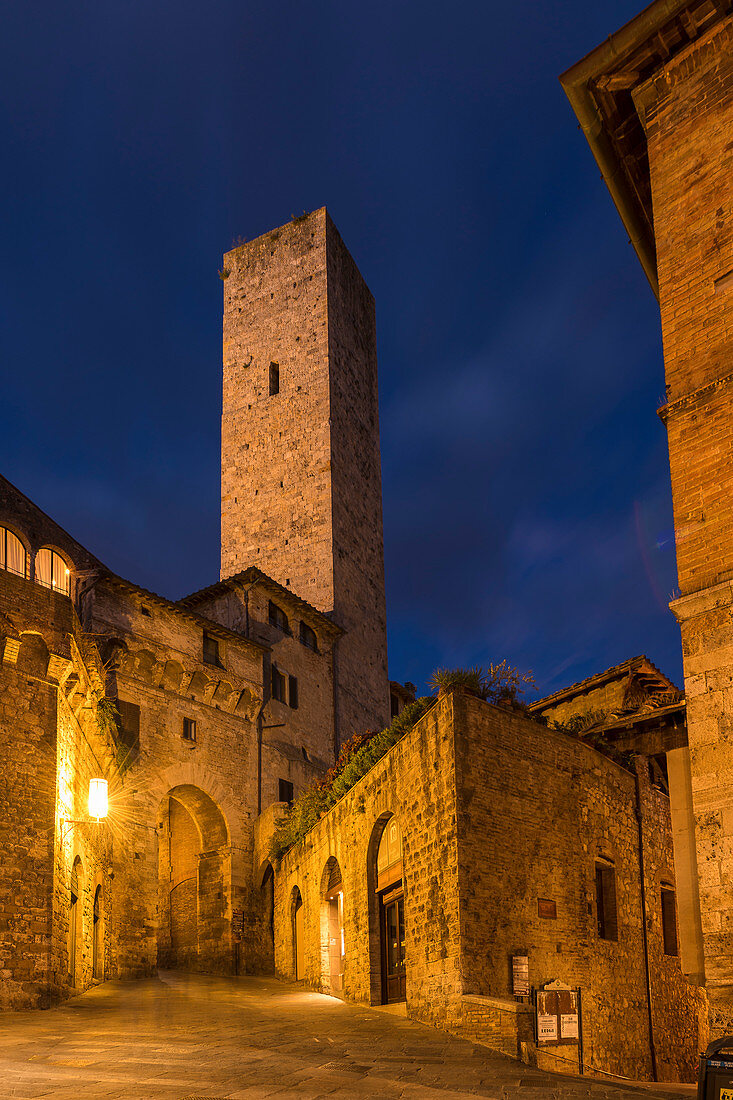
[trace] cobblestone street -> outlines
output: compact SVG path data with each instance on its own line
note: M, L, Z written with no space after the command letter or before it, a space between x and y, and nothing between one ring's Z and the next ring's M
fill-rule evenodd
M91 1100L174 1100L341 1096L399 1098L455 1098L468 1095L539 1100L691 1095L692 1086L633 1088L599 1081L581 1080L535 1071L477 1046L414 1023L390 1010L374 1010L351 1005L269 979L221 978L162 972L159 980L107 983L51 1011L5 1015L0 1024L0 1098L18 1100L46 1097Z

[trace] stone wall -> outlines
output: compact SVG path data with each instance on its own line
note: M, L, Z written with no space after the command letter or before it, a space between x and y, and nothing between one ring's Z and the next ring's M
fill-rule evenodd
M412 1016L508 1052L572 1073L577 1065L577 1047L534 1050L526 1011L512 997L511 956L528 955L533 986L557 979L583 989L585 1061L597 1070L639 1077L651 1077L647 991L645 974L636 776L583 743L508 711L457 693L444 698L285 857L275 872L275 962L282 975L294 977L293 901L296 889L304 899L305 982L329 991L327 963L328 930L324 910L324 870L334 857L343 873L345 933L343 996L372 1003L381 1002L380 961L373 865L382 824L390 812L398 815L403 833L407 1008ZM692 1079L697 1051L706 1038L699 1022L705 999L683 979L678 958L662 953L661 884L674 885L668 800L650 785L644 761L640 763L638 795L644 834L644 876L655 1049L660 1077ZM595 859L607 860L615 869L618 916L618 940L599 937L595 888ZM257 838L258 859L266 852L268 829ZM540 899L555 905L554 917L541 916Z
M321 611L331 613L348 634L338 642L337 724L342 741L356 731L385 726L389 715L387 667L374 301L324 208L224 255L224 377L222 433L222 578L254 565ZM270 393L271 369L278 371L278 392Z
M381 1003L381 976L375 871L377 845L389 814L399 816L403 839L408 1008L428 1023L445 1024L460 996L459 942L453 737L450 718L452 705L449 698L440 702L322 819L301 844L287 853L275 875L275 960L278 971L288 978L294 978L293 893L297 887L303 899L305 928L305 982L315 988L330 992L326 962L328 942L323 883L324 870L331 856L337 860L343 876L345 948L343 996L367 1003ZM265 856L268 839L266 831L260 833L258 851Z
M531 982L535 987L555 979L582 989L586 1061L596 1068L635 1077L651 1077L635 776L580 741L468 696L455 697L458 791L458 839L464 992L500 998L511 996L511 956L528 955ZM668 797L651 787L645 760L639 758L639 789L644 835L643 855L656 1056L661 1079L692 1079L701 1037L698 1032L700 996L683 977L677 957L664 956L661 925L661 884L675 885ZM615 869L618 940L602 939L598 933L595 882L595 860L609 861ZM577 1048L560 1046L539 1057L550 1068L557 1057L577 1061ZM554 905L555 917L541 916L540 899Z
M668 431L680 596L671 607L681 623L706 983L716 1030L729 1031L733 1025L733 875L733 802L730 795L733 757L730 741L733 709L733 395L733 164L729 137L733 123L733 18L728 15L665 65L634 96L646 129L653 198L668 404L660 411Z

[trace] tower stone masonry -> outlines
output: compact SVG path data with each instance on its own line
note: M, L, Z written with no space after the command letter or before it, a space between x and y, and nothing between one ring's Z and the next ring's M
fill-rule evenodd
M375 315L374 300L324 207L228 252L224 257L221 573L223 579L253 564L324 613L329 613L345 632L334 656L337 736L342 742L353 733L382 727L389 720Z

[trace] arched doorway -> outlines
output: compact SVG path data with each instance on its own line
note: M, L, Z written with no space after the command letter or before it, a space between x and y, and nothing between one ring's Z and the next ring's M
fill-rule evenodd
M340 995L343 989L343 980L345 955L344 908L344 891L341 870L337 860L332 855L326 863L321 880L321 935L322 987L330 993Z
M103 948L103 902L102 887L100 883L96 888L93 901L93 918L92 941L93 963L93 978L103 981L104 973Z
M292 926L293 954L293 968L296 981L304 980L305 974L304 951L305 942L304 931L304 910L302 897L299 889L296 885L293 889L291 906L292 910L291 922Z
M80 984L83 942L83 925L81 892L83 885L83 869L80 857L78 855L74 860L71 871L70 880L69 940L68 945L69 975L71 986L75 987Z
M384 823L376 855L376 889L378 901L382 1004L397 1003L406 1000L404 905L402 848L402 838L398 817L390 816Z
M163 967L214 973L232 973L236 967L231 923L228 914L231 892L231 853L227 824L221 811L212 798L199 788L191 785L180 785L171 789L162 802L159 819L159 899L158 964Z
M254 891L253 906L256 924L253 930L251 957L247 969L253 973L274 973L274 872L270 861L266 860L258 872L259 888Z

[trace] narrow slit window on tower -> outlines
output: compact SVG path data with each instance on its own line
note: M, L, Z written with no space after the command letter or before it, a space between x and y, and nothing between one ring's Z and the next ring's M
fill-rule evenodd
M278 394L280 389L279 370L279 366L276 362L271 362L269 368L269 395L272 396Z
M182 736L184 740L191 742L197 742L197 724L195 720L188 718L183 718L183 729Z

